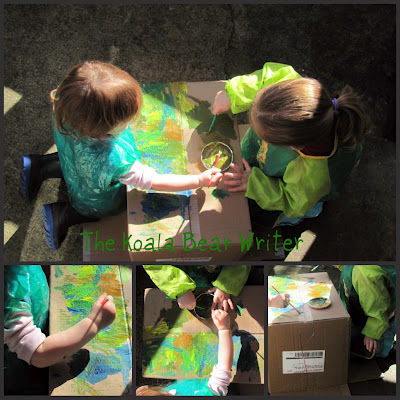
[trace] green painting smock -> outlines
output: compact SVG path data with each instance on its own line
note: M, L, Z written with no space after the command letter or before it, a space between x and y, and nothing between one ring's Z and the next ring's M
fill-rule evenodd
M347 265L343 266L340 278L340 296L352 319L352 323L356 326L362 328L361 333L373 339L380 340L385 331L389 328L389 317L396 308L396 268L392 266L364 265L360 266L358 265L352 266Z
M168 265L147 265L143 267L155 285L169 297L176 299L188 291L192 291L197 287L206 287L212 285L229 294L236 296L240 293L248 278L252 266L243 265L235 266L195 266L179 267Z
M163 388L162 392L169 392L176 389L175 396L218 396L209 389L208 384L209 378L204 378L202 379L197 379L179 380L175 381Z
M126 208L126 186L119 181L120 177L128 172L135 161L140 159L140 153L136 146L133 134L129 126L119 134L103 141L82 137L61 134L57 129L53 120L53 131L54 141L57 147L62 170L68 191L69 199L73 208L83 215L91 217L100 217L118 214Z
M353 150L349 150L338 147L338 141L336 137L334 148L331 154L327 156L309 156L285 146L278 146L267 143L257 136L251 127L246 133L241 143L242 156L247 160L252 167L252 171L249 177L245 196L256 201L262 209L274 211L282 211L288 217L302 217L317 203L338 197L341 188L352 169L360 159L361 153L361 144ZM290 66L277 63L265 63L262 69L246 75L236 77L227 82L225 89L231 100L231 108L233 113L243 112L249 109L258 91L268 85L282 81L302 77Z

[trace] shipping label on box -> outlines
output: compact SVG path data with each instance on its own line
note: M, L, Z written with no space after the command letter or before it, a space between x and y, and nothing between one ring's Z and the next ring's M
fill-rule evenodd
M325 350L321 350L315 351L292 351L288 352L286 351L282 352L282 356L283 374L308 373L324 372L325 356Z
M295 274L288 276L268 276L268 296L276 295L275 289L282 293L290 293L290 303L297 309L290 307L283 309L268 308L268 362L271 367L268 371L268 388L270 393L293 392L342 385L347 383L348 364L350 344L350 318L335 288L329 278L327 273ZM316 297L328 297L331 301L331 306L325 309L314 309L308 306L308 300Z

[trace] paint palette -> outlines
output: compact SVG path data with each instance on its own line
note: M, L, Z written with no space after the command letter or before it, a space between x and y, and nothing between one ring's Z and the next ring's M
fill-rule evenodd
M331 301L329 298L321 297L318 297L310 299L308 303L311 308L316 309L323 309L327 308L331 305Z
M207 169L212 168L215 162L217 155L221 156L220 157L217 167L224 171L228 169L233 160L233 152L229 146L222 142L211 142L205 146L202 150L201 155L201 160L203 164Z

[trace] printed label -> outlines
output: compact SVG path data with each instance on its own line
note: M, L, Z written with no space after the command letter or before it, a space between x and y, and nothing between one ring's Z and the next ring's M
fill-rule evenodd
M311 373L324 372L325 354L325 350L309 350L305 351L296 351L282 352L283 362L283 374L307 373Z

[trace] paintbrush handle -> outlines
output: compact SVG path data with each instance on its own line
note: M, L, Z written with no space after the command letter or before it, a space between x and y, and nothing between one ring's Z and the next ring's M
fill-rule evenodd
M208 131L208 133L210 133L214 125L217 115L218 114L215 114L210 125L210 127Z

